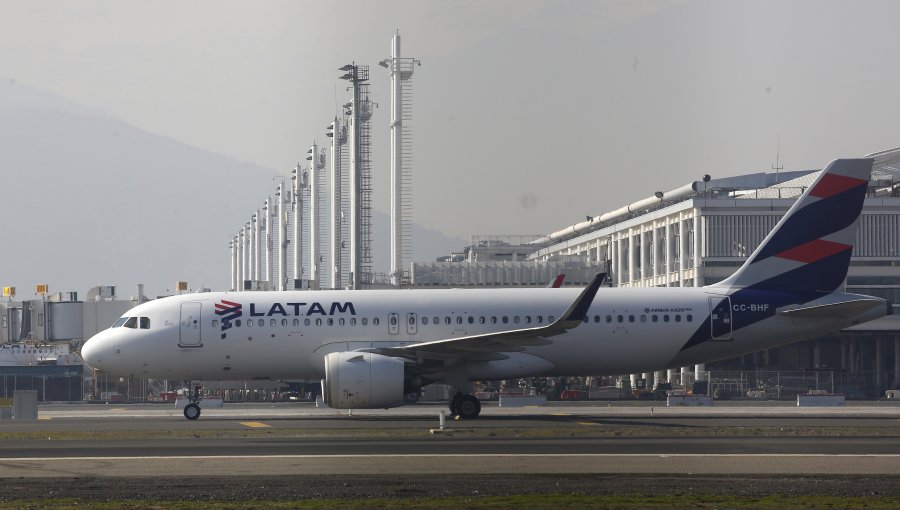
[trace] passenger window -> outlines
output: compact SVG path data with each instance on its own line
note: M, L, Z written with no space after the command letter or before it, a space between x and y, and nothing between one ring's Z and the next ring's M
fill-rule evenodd
M624 322L624 317L621 315L617 315L617 322L620 323Z
M398 321L396 316L390 316L389 322L390 320L390 325L395 326L397 325Z
M270 319L270 325L271 327L275 327L277 324L277 323L276 319L272 318L274 319Z
M350 326L355 326L357 322L358 321L354 318L350 318L349 323Z
M368 323L368 319L366 318L362 318L361 320L361 324L362 326L366 326Z
M300 323L299 319L295 318L294 320L293 318L292 325L296 327L300 325Z
M484 316L480 316L479 319L479 324L485 324L486 322L486 318Z
M456 319L456 323L458 324L462 324L463 322L463 317L461 316L457 316Z
M285 327L289 324L288 323L287 319L282 319L281 324L284 328Z
M513 318L513 322L517 324L520 322L520 317L518 316L514 316Z
M263 318L258 320L258 325L259 327L263 327L265 323Z
M509 321L509 320L508 316L503 316L502 318L502 322L503 324L507 324Z
M317 318L316 320L315 318L315 325L317 326L321 326L322 324L322 320L321 318Z
M334 319L332 318L328 318L327 321L327 325L329 326L333 326L334 324Z
M124 327L130 328L132 329L136 329L137 325L137 317L129 317L125 323L124 322Z
M607 323L611 323L612 321L612 317L611 315L607 315L606 317L606 321Z
M670 315L667 314L663 315L663 322L669 322L669 316Z
M548 323L553 323L554 321L554 316L550 315L547 319Z
M681 318L680 314L677 314L673 317L675 318L675 322L681 322Z
M311 320L307 318L308 319L304 319L304 325L306 326L310 326L311 324Z
M474 324L474 316L469 316L467 321L469 325L470 324Z
M658 315L652 315L651 321L655 323L658 322Z
M123 326L127 320L128 322L129 317L120 317L112 326L110 326L114 328Z
M633 315L629 315L629 322L631 323L635 322L635 316Z
M440 318L436 316L434 317L433 318L433 324L435 325L439 325L440 323Z
M645 315L641 315L640 318L640 322L645 323L647 322L647 316Z
M414 316L410 316L409 318L408 316L408 324L411 325L415 325L416 321Z
M687 314L686 317L687 322L692 322L693 319L692 314Z
M427 316L423 316L422 319L422 324L424 325L428 325L429 321Z
M532 321L532 319L530 315L526 315L525 318L525 322L526 324L530 324Z
M448 316L444 318L445 325L446 324L451 324L451 318Z
M589 316L585 315L582 322L584 323L588 323L589 321Z
M376 317L377 318L373 318L372 323L373 325L378 326L380 322L380 319Z
M235 321L235 326L237 327L241 327L241 320L239 319Z
M140 329L149 329L150 327L150 319L147 317L140 317Z
M247 321L247 327L253 327L254 325L254 321L252 319Z
M497 317L495 316L491 316L490 321L491 324L496 324L497 322Z
M537 323L543 323L543 317L542 315L539 315L536 317Z
M599 315L595 315L594 318L594 322L596 323L600 323L601 321L601 319Z
M338 323L339 326L344 326L345 324L345 319L343 318L339 318Z

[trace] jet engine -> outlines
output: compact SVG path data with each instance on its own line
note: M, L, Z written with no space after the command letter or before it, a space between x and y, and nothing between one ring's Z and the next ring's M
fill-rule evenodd
M331 352L325 356L325 397L327 405L333 408L344 409L367 409L394 407L404 405L405 394L404 390L405 364L403 359L373 353L351 352Z

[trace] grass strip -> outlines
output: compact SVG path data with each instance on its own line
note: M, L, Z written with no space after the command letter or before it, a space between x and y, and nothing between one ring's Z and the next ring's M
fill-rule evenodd
M633 496L596 496L565 494L543 494L545 495L479 496L432 498L372 498L351 500L343 499L284 501L229 501L207 500L173 501L141 501L113 500L97 502L74 499L19 500L0 502L0 509L55 510L203 510L208 509L241 510L249 509L260 510L302 509L307 510L407 509L437 510L442 509L511 509L528 510L551 509L718 509L722 508L775 510L826 509L862 509L875 510L900 508L900 498L890 497L790 496L775 495L764 497L751 497L708 495Z
M312 428L218 429L129 430L57 431L40 430L20 431L0 431L0 441L87 440L183 439L246 438L412 438L439 437L486 438L549 438L576 437L583 438L678 437L900 437L900 426L715 426L693 427L646 425L608 425L598 421L595 427L574 424L563 427L503 428L453 428L438 436L432 436L427 428L402 428L318 429Z

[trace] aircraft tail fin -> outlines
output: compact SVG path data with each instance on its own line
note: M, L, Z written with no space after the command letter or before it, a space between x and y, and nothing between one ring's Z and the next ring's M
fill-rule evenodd
M858 159L840 159L832 161L789 210L744 264L730 277L715 286L752 287L764 290L784 290L814 292L830 292L840 289L844 283L856 238L858 222L871 174L873 158Z

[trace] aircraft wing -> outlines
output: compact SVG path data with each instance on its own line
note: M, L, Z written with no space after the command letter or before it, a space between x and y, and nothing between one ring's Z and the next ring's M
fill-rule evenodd
M399 347L364 350L390 356L401 357L415 360L432 359L458 359L464 357L472 357L480 359L502 359L506 356L490 356L494 354L521 351L530 346L551 344L549 337L562 334L582 323L597 291L605 278L605 273L600 273L594 277L589 284L561 316L554 322L544 326L465 336L418 343Z

